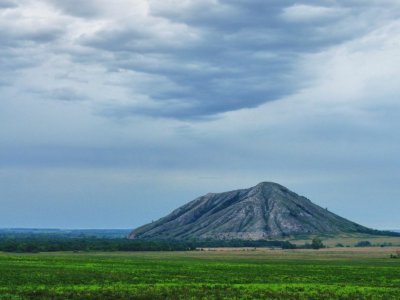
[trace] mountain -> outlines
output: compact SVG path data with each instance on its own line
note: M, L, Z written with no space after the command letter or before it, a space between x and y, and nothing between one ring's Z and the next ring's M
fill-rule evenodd
M270 182L262 182L254 187L221 193L210 193L196 199L177 209L167 216L149 224L140 227L130 232L129 239L208 239L232 239L255 240L297 235L355 233L367 233L376 234L378 231L367 228L343 218L313 203L305 197L301 196L278 184Z

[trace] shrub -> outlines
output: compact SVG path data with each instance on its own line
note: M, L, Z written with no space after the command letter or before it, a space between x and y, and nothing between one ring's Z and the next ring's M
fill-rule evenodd
M325 246L320 238L316 237L314 238L313 239L311 244L311 248L316 249L324 248Z
M372 244L368 241L360 241L354 246L359 247L370 247L371 245Z

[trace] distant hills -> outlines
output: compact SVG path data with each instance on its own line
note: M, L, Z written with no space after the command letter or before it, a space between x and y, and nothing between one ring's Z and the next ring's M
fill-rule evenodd
M63 229L43 228L39 229L33 228L0 228L0 237L43 237L43 236L59 238L79 238L84 237L103 238L110 239L123 238L127 237L131 230L125 229Z
M213 239L220 240L235 239L248 240L273 239L290 236L328 234L357 233L381 235L400 235L393 232L373 230L343 218L313 203L308 199L293 192L280 184L269 182L262 182L251 188L243 189L221 193L210 193L196 199L177 209L167 216L156 221L137 228L130 233L129 238L134 239Z

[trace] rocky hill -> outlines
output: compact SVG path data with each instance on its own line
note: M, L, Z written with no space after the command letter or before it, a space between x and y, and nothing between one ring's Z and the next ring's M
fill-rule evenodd
M343 218L313 203L306 198L297 194L278 184L269 182L263 182L251 188L221 193L211 193L200 197L177 209L167 216L149 224L140 227L130 232L129 239L204 239L208 238L215 239L237 239L252 240L274 238L299 235L320 234L361 233L376 233L377 231L365 227Z

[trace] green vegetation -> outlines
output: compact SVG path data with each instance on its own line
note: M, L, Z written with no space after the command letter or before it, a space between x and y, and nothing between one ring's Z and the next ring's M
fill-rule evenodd
M370 242L371 246L384 247L396 246L400 246L400 237L391 235L390 236L365 234L355 233L348 233L346 234L330 234L318 235L317 237L321 239L326 247L335 247L340 244L345 247L352 247L356 246L359 242L366 241ZM290 237L286 239L286 240L301 247L301 246L310 242L315 236L304 235L300 236Z
M0 251L6 252L29 253L45 252L66 251L175 251L182 251L195 250L199 248L238 247L252 247L257 248L264 247L288 249L318 249L328 247L347 247L352 246L361 247L378 246L383 247L400 246L400 238L395 237L367 236L361 235L357 237L349 237L311 236L294 239L289 239L285 241L273 240L256 240L252 241L240 240L211 240L213 239L202 240L131 240L124 238L107 238L83 235L79 237L75 235L45 234L6 233L0 234Z
M26 253L65 251L178 251L193 250L196 248L189 243L174 241L148 241L121 239L114 239L87 237L79 238L49 237L44 235L42 236L24 237L4 238L0 238L0 251L9 252Z
M308 250L260 250L246 249L231 251L217 251L106 253L85 252L25 254L0 253L0 299L272 299L397 299L400 294L400 259L390 259L391 253L396 253L396 248L351 248Z
M235 240L217 241L219 240L192 240L188 241L170 240L131 240L124 238L103 238L89 237L73 238L61 236L55 236L45 234L41 235L22 235L0 236L0 251L6 252L27 253L66 251L182 251L195 250L196 248L219 247L270 247L288 249L296 248L296 246L287 241L273 241L259 240L255 241Z
M372 244L368 241L359 241L356 245L356 247L370 247L371 245Z
M325 246L320 238L316 237L315 236L312 240L311 247L313 249L320 249L325 247Z

